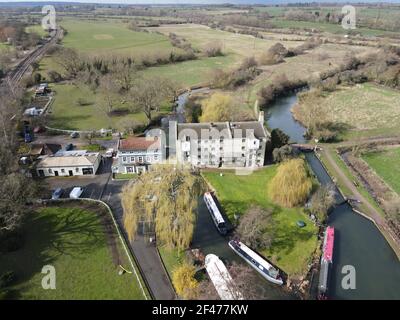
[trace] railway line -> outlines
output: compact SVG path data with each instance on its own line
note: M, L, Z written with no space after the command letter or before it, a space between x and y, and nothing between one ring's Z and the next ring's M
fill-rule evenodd
M62 29L57 29L53 34L50 40L33 51L26 57L11 71L10 71L5 80L11 87L17 85L31 65L36 61L43 55L45 54L47 50L51 47L51 45L55 44L59 38L61 38L63 32Z

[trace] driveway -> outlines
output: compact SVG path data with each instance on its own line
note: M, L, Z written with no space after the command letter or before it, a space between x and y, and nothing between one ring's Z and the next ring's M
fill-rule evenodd
M156 247L148 242L143 236L137 235L134 242L130 242L130 245L138 262L140 268L148 286L153 295L156 300L171 300L175 299L175 294L170 281L166 273L159 256ZM126 181L112 181L111 179L104 189L102 200L108 204L112 208L114 215L122 230L125 232L123 224L123 211L121 201L119 195Z

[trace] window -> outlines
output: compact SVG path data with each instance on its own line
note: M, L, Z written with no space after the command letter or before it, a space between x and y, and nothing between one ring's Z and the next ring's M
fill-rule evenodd
M133 173L134 171L133 167L126 167L126 172L129 173Z
M133 162L135 162L135 157L133 155L131 158L130 156L130 161Z
M61 169L61 172L64 173L65 173L65 169Z
M141 156L138 157L138 162L142 163L143 161L143 157Z
M127 158L126 157L122 157L122 161L125 162L127 161Z
M151 161L151 156L146 156L146 161L149 162Z
M158 155L154 155L154 161L158 161Z
M78 174L79 171L79 168L75 168L75 170Z
M245 143L246 141L246 139L242 139L242 143Z
M52 169L48 169L48 171L51 175L53 173Z

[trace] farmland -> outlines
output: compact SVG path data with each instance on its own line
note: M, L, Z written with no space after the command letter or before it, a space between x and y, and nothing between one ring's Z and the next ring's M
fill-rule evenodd
M27 217L24 246L20 249L0 256L1 261L0 268L1 273L12 269L16 274L16 282L3 293L9 299L114 299L144 299L138 282L133 274L118 275L118 263L131 270L127 256L118 238L113 230L112 240L106 238L104 227L101 221L107 218L107 213L95 208L66 205L60 207L48 207L40 209ZM40 271L44 265L53 265L56 271L56 290L44 290L40 284L44 276ZM111 241L113 248L109 247Z
M215 188L219 200L223 208L231 221L234 221L234 214L243 214L252 205L256 205L273 210L274 231L272 244L270 248L263 251L263 254L271 259L277 266L281 268L290 275L302 275L306 270L312 254L316 248L317 244L317 227L312 223L304 212L302 208L285 208L275 205L271 200L268 194L268 184L276 172L276 166L272 166L245 176L236 175L232 172L224 172L222 177L218 172L203 172L204 178ZM301 229L296 225L297 220L302 220L306 222L307 226Z

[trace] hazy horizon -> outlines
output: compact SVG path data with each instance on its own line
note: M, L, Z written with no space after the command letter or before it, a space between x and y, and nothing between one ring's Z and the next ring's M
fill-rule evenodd
M82 0L78 1L74 0L45 0L47 1L39 0L33 0L29 1L23 0L0 0L1 3L46 3L50 2L67 3L82 3L105 4L155 4L153 5L162 4L224 4L282 4L305 3L400 3L400 0L388 0L384 1L370 0L321 0L317 1L307 0Z

